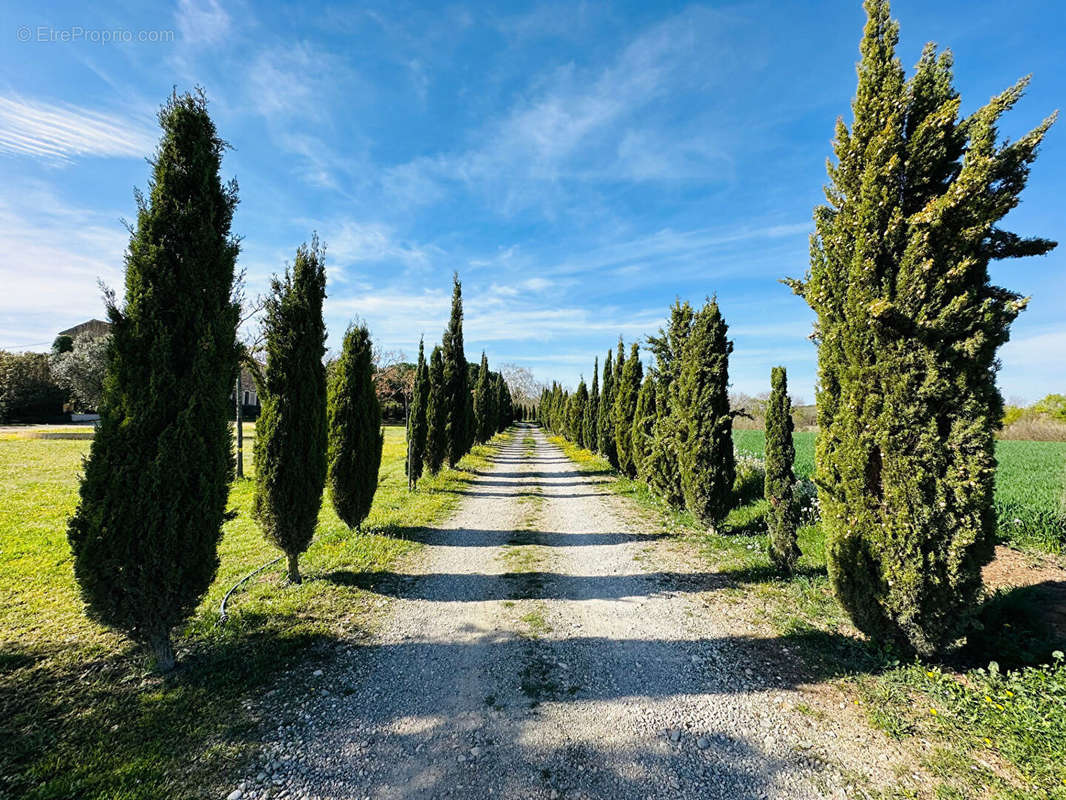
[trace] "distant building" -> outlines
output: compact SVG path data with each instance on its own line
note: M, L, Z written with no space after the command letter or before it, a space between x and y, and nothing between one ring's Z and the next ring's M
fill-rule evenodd
M111 324L107 322L95 319L92 319L59 332L58 336L68 336L75 338L83 335L94 336L108 335L111 329Z
M68 336L75 338L82 336L98 336L110 334L111 328L111 323L96 319L92 319L59 332L58 336ZM240 381L241 401L243 406L247 409L258 409L260 405L255 383L251 373L246 368L242 368ZM230 400L235 403L237 398L234 391L230 392Z
M256 390L256 386L251 373L248 369L242 367L240 379L240 389L242 394L241 403L246 408L259 408L260 402ZM230 400L236 402L235 395L231 391Z

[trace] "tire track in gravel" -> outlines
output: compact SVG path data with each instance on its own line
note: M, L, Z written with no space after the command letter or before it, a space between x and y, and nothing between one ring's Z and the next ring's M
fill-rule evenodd
M639 532L624 516L625 505L598 480L583 474L536 429L522 427L473 485L447 526L426 531L423 552L377 590L395 598L380 631L367 643L351 643L333 662L299 724L279 727L263 745L269 766L234 790L243 798L599 798L806 798L862 796L848 788L853 780L889 783L892 757L882 741L846 714L813 716L795 710L802 696L785 667L755 665L748 637L731 635L706 604L722 580L687 564L660 534Z

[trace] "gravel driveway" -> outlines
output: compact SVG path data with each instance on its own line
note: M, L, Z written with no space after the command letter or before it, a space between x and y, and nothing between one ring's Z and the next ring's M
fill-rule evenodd
M770 798L862 797L875 786L891 782L900 754L866 725L835 691L805 689L783 644L738 632L735 623L715 611L722 582L662 534L643 532L632 511L594 476L584 475L536 429L520 429L471 488L447 526L424 532L426 547L399 572L375 583L375 590L391 599L382 628L369 642L352 642L315 681L319 690L298 700L296 724L279 726L263 741L263 761L228 797L236 798Z

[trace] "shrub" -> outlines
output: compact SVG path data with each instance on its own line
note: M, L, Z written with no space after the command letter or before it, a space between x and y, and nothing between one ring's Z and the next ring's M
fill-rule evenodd
M0 351L0 422L19 420L27 421L44 420L60 416L67 392L56 382L51 373L48 354L28 353L17 354Z

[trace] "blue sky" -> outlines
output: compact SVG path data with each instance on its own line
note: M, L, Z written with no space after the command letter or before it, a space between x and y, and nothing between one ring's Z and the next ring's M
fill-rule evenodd
M98 278L120 289L125 220L134 218L133 188L146 185L157 108L172 88L204 87L221 134L233 145L223 169L240 182L241 203L235 221L250 293L259 292L314 229L327 242L330 344L335 346L349 318L364 317L381 346L414 354L420 334L437 341L447 319L451 272L458 269L465 285L467 355L528 366L538 378L573 383L622 334L627 341L657 329L675 295L696 303L716 292L736 343L731 372L735 389L753 394L766 389L771 365L787 365L795 395L810 401L816 374L810 311L776 280L805 272L812 207L819 203L835 118L849 115L863 14L858 1L711 4L631 3L410 4L251 4L205 0L150 4L3 4L0 21L0 188L0 348L47 345L57 330L102 313ZM1058 1L1002 3L896 1L892 11L902 24L900 56L910 67L927 39L952 48L965 114L1024 74L1034 73L1030 90L1002 127L1015 138L1066 100L1061 36L1066 10ZM1066 388L1066 250L1045 257L998 264L996 281L1033 297L1002 353L1001 387L1009 398L1033 399ZM1022 234L1065 239L1062 188L1066 183L1066 133L1061 122L1049 136L1010 227Z

